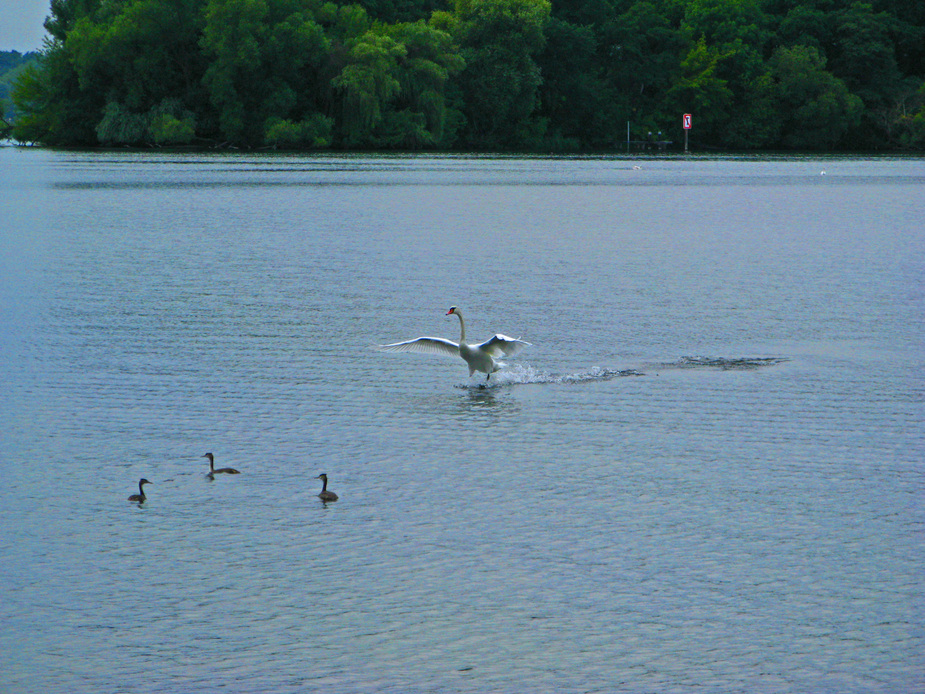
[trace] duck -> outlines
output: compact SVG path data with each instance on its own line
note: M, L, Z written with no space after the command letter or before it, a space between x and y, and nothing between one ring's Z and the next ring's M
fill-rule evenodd
M128 500L133 502L144 503L146 500L146 496L142 487L146 484L153 484L145 478L141 478L139 482L139 494L134 494L128 497Z
M453 306L447 311L446 316L455 315L460 321L460 338L458 343L444 338L424 336L411 340L377 346L381 351L435 353L461 357L468 365L470 377L478 371L486 374L486 384L492 374L501 368L501 362L495 360L501 357L514 355L531 344L518 338L512 338L499 333L479 344L471 345L466 342L466 334L465 321L462 310L458 306Z
M326 473L322 473L315 478L317 479L321 479L323 483L322 491L317 496L324 502L335 501L339 498L337 494L332 491L327 490L328 477L327 477Z
M218 469L214 469L214 458L213 453L209 452L201 456L209 459L210 467L210 471L207 476L211 478L215 474L241 474L237 469L227 467Z

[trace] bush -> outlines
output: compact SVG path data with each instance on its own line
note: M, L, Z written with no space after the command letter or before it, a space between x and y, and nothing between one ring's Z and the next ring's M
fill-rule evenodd
M316 149L326 148L330 145L333 126L333 120L320 114L314 114L308 118L300 121L277 118L271 118L266 122L264 142L274 148L295 149L311 148Z
M128 145L153 144L162 145L187 144L195 137L195 126L193 114L183 108L181 103L175 99L166 99L145 113L132 112L120 103L113 101L108 102L101 120L96 129L98 139L102 144L113 145L117 144Z

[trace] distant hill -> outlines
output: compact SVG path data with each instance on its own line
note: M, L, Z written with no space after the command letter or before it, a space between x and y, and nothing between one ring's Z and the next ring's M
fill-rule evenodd
M14 50L12 51L0 51L0 76L8 71L28 61L38 57L39 53L34 51L23 54Z

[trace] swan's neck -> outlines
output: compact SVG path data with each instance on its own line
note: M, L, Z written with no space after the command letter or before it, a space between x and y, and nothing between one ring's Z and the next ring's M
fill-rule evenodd
M464 318L461 312L458 309L453 313L458 316L460 323L460 344L466 343L465 342L466 337L465 332L465 323Z

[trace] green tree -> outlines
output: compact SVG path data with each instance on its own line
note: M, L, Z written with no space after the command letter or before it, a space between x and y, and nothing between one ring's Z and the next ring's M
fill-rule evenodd
M579 149L584 146L597 147L611 146L616 138L620 122L626 120L617 116L620 104L615 91L602 77L597 58L597 38L590 27L575 25L553 17L547 26L545 48L536 60L544 78L539 90L542 107L541 113L549 122L547 146L551 148Z
M10 124L15 118L15 110L11 97L13 85L28 65L38 60L40 56L35 52L29 52L21 55L18 51L0 51L0 101L2 105L0 109L0 115L7 123L4 137L10 137L12 129Z
M710 138L727 146L738 148L764 147L777 138L778 120L774 102L772 83L763 55L771 35L767 27L767 19L756 0L696 0L686 5L682 28L714 50L716 59L713 75L723 81L728 92L728 101L723 104L723 111L715 115L715 122ZM698 122L709 124L714 118L714 114L705 114L698 111Z
M459 83L463 96L467 121L465 143L480 149L499 147L520 147L537 142L542 133L544 123L533 117L539 103L538 92L542 77L535 59L545 44L544 30L549 19L551 8L548 0L455 0L452 24L466 67L459 77Z
M97 144L95 127L100 117L104 103L102 95L86 93L80 89L79 82L68 53L60 43L56 42L48 46L40 61L26 67L13 86L12 97L17 115L13 135L18 141L60 145L72 145L91 146Z
M788 10L786 15L781 18L774 40L777 46L791 47L798 45L802 45L816 48L819 53L824 56L833 47L835 30L831 11L827 11L808 4L800 4Z
M415 149L422 147L449 146L455 140L457 131L464 119L461 113L449 103L446 94L447 83L464 68L465 64L450 34L422 21L402 23L384 27L386 33L405 47L405 55L400 58L397 76L400 89L393 103L395 118L391 129L399 135L388 139L391 146ZM415 125L409 129L395 127L402 122Z
M271 118L266 125L265 141L274 148L293 149L320 149L329 147L332 141L333 120L320 114L316 114L300 121L295 121L278 118Z
M96 11L100 5L100 0L51 0L51 15L45 20L45 27L49 35L38 60L27 66L14 83L11 94L17 116L13 134L16 139L25 142L41 142L47 144L96 145L95 127L105 102L104 95L84 92L80 86L78 76L65 44L69 32L77 21Z
M602 47L599 60L604 67L606 80L614 90L614 102L621 114L614 120L621 126L628 120L644 131L662 130L668 122L675 123L680 116L677 104L668 97L668 92L681 76L681 61L693 47L689 31L680 31L681 15L672 4L655 0L642 0L633 3L604 23L602 30Z
M343 110L342 119L345 144L350 147L359 146L371 146L376 144L374 132L382 121L386 104L400 92L401 85L398 78L399 60L407 54L406 47L389 36L371 30L354 40L348 42L348 63L332 84L343 94Z
M847 8L838 13L836 22L837 50L830 57L831 72L843 79L848 89L864 102L865 110L852 138L855 146L872 147L887 138L885 125L890 121L890 112L905 90L904 81L898 67L891 33L896 29L894 18L887 13L874 11L869 3L854 2Z
M172 127L165 130L166 119L174 118L175 102L198 104L205 101L200 81L203 65L197 44L201 26L199 0L136 0L123 5L104 5L91 14L77 18L71 24L64 45L76 73L81 93L105 99L105 106L94 126L100 141L105 144L137 144L171 140L189 141L185 133L195 118L184 114L182 128ZM148 127L156 118L161 124L157 138Z
M925 4L919 0L875 0L874 7L888 14L890 18L890 35L899 69L906 76L921 78L925 77Z
M50 5L51 12L44 22L44 26L52 41L63 43L67 38L69 33L79 19L90 16L99 10L102 0L51 0Z
M771 60L772 74L775 80L778 97L783 107L782 143L787 147L797 149L830 149L836 146L850 129L858 123L863 107L862 101L850 92L845 84L825 69L826 62L815 47L796 46L792 48L778 48Z
M203 79L211 102L217 111L220 135L238 146L259 146L265 142L268 126L277 119L305 119L313 116L323 95L320 73L327 58L329 42L323 29L298 0L209 0L205 10L205 24L200 44L209 61Z
M4 99L0 99L0 140L4 140L9 138L12 136L13 132L12 124L8 121L5 115L7 111L7 104Z
M925 149L925 81L923 81L917 90L901 102L898 108L893 123L894 137L896 142L903 148L916 149Z
M887 13L874 11L869 3L855 2L836 14L837 51L829 57L832 71L843 79L851 91L859 96L869 105L879 105L898 90L900 75L890 34L895 28L894 19Z
M184 107L180 100L168 98L146 112L132 111L117 101L109 101L104 110L103 116L96 128L98 140L103 144L109 145L120 144L139 145L144 144L167 145L179 145L191 143L195 136L195 115Z
M925 80L925 4L919 0L556 0L446 0L51 0L47 40L39 59L15 78L13 135L23 140L66 145L226 143L244 147L359 148L579 149L614 146L627 120L650 130L674 131L682 111L695 113L697 142L728 147L922 147L922 85ZM0 100L11 77L0 74ZM0 52L0 73L5 70L7 54Z
M666 94L667 111L677 113L689 112L697 115L697 139L717 144L722 143L723 128L729 118L733 95L726 80L718 76L718 65L724 56L715 48L708 46L705 39L701 37L682 60L680 74Z
M446 2L442 0L363 0L362 5L365 11L375 20L384 24L394 24L413 23L430 17L435 10L442 10L446 8Z

